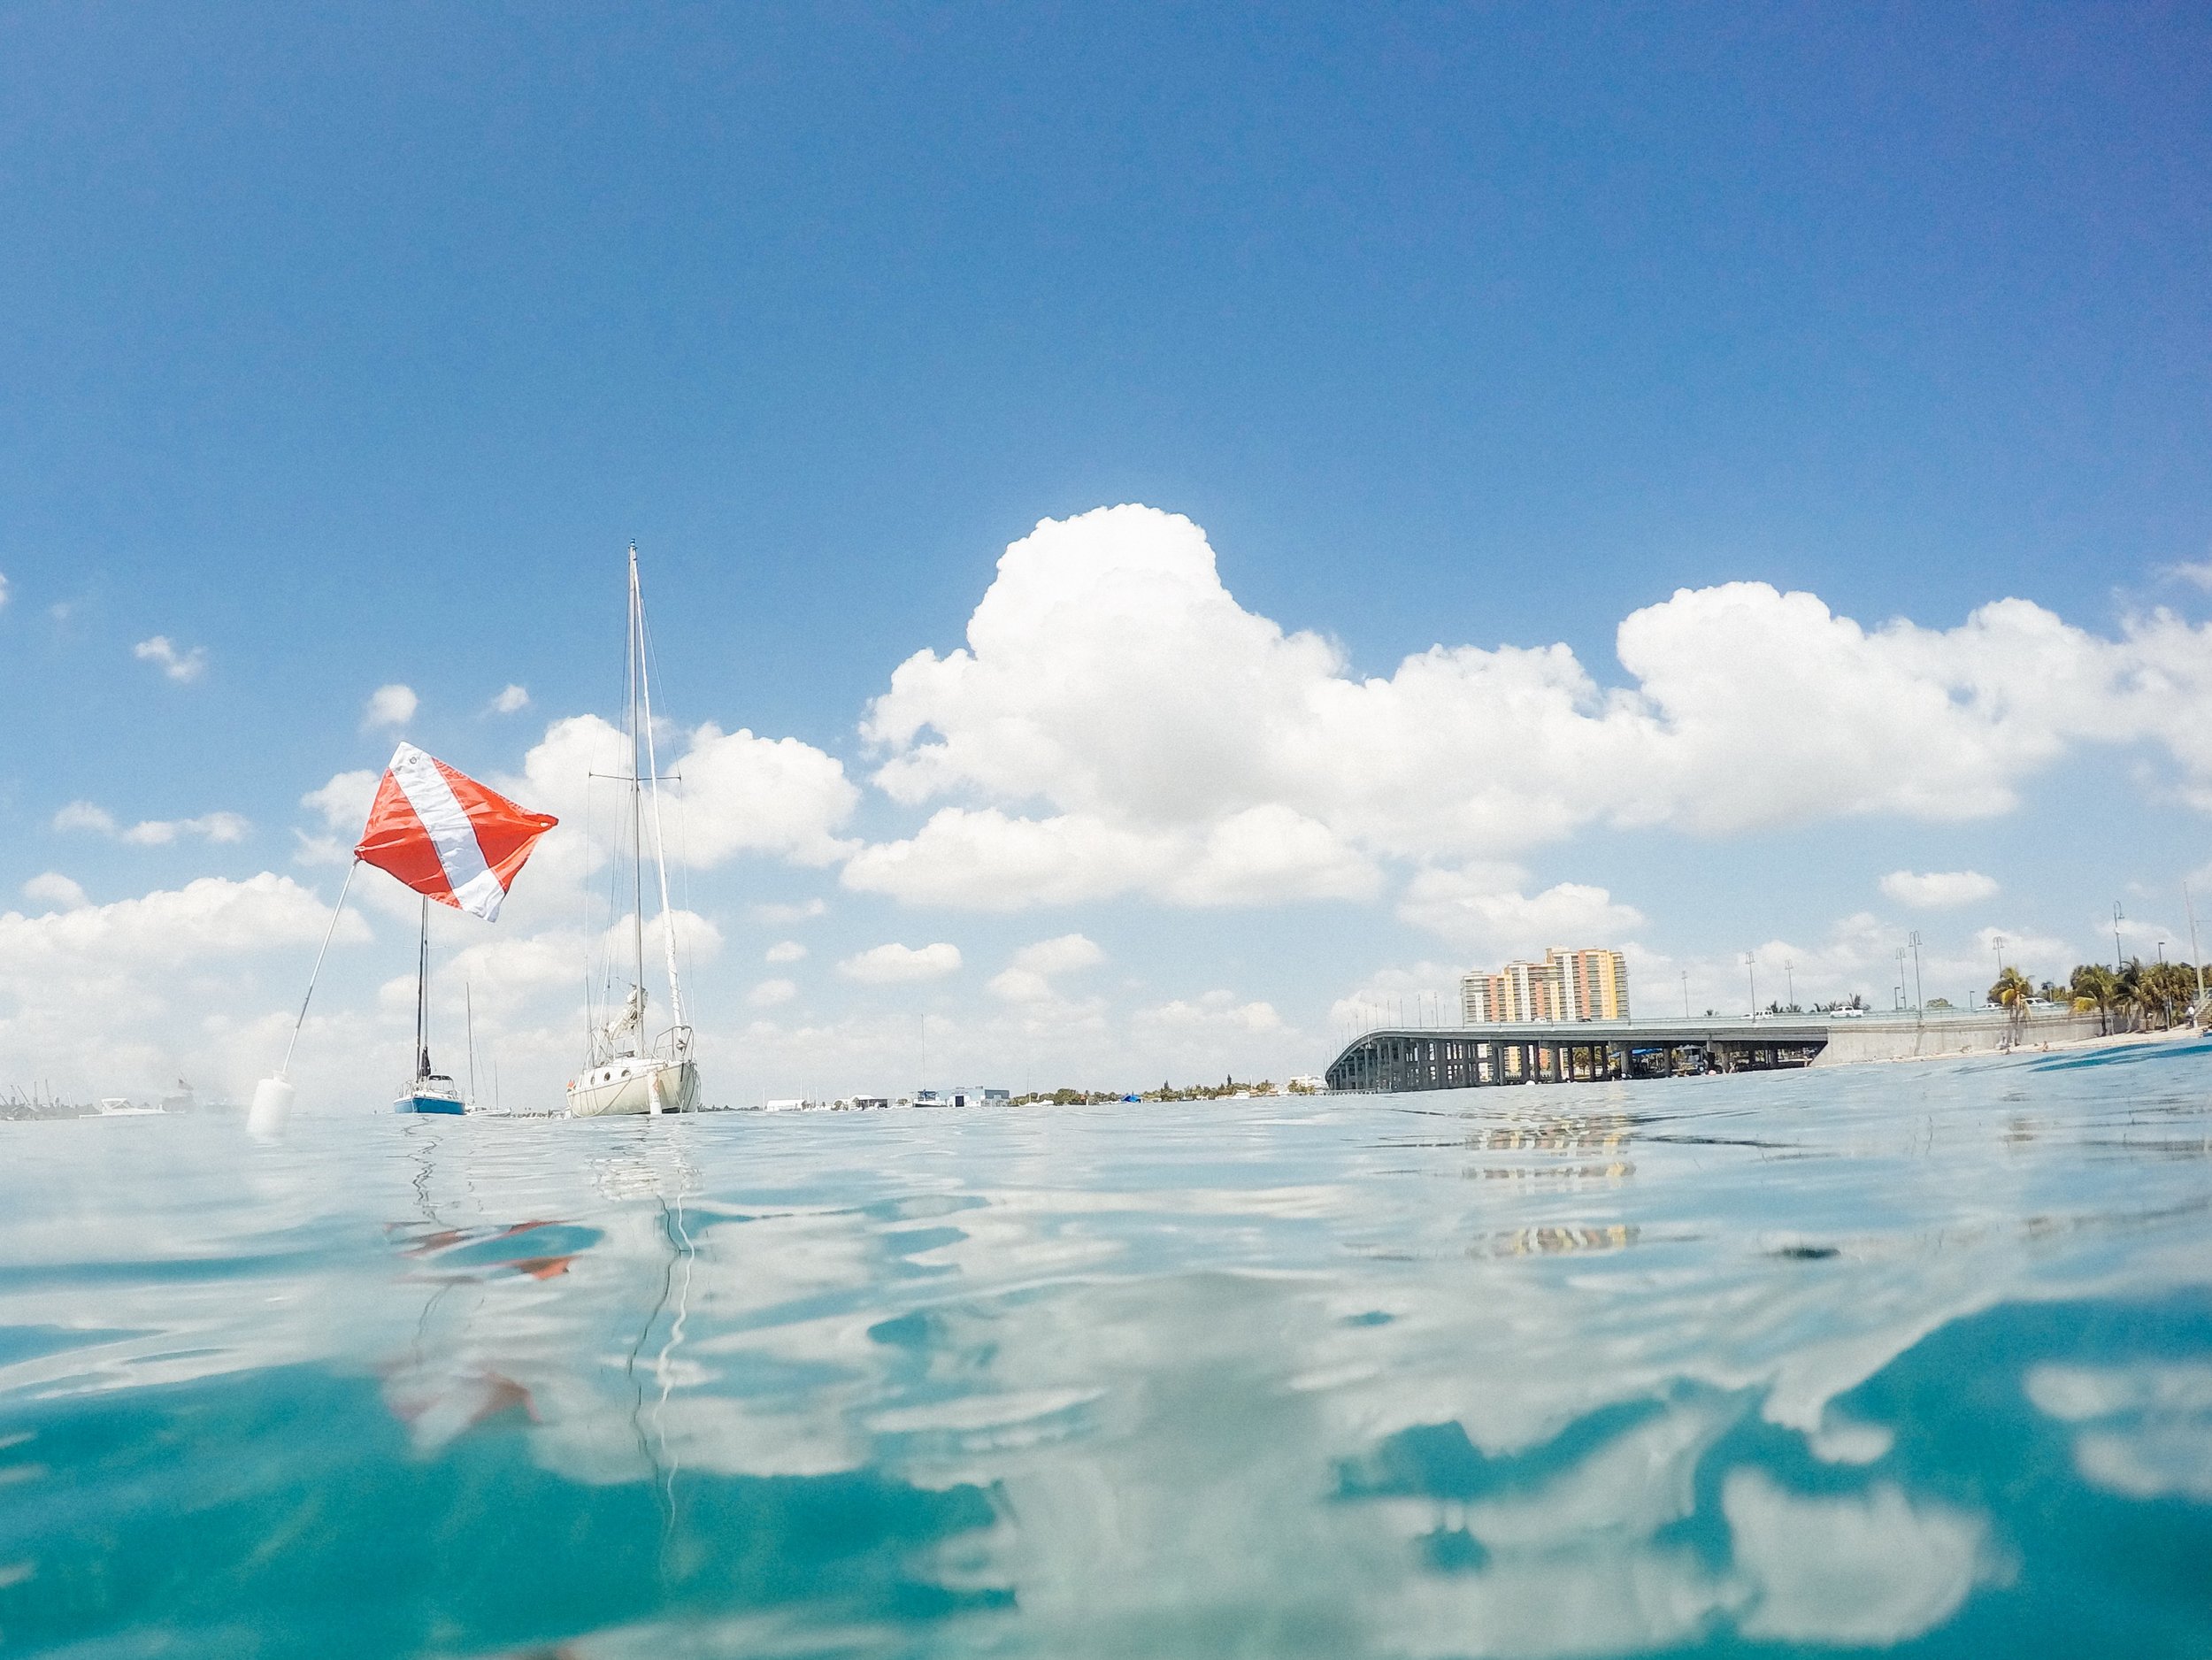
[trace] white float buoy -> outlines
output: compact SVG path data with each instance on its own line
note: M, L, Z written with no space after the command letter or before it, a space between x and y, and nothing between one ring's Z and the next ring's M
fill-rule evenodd
M262 1079L257 1085L250 1111L248 1126L250 1133L257 1136L273 1136L282 1132L295 1100L296 1089L284 1077Z

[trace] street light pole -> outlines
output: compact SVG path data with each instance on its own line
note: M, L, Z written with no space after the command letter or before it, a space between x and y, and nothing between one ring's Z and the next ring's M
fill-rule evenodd
M1750 1011L1753 1019L1757 1017L1755 959L1753 954L1747 952L1745 957L1750 989Z
M2114 933L2116 955L2115 961L2116 974L2124 969L2120 935L2121 925L2125 918L2120 902L2115 900L2113 907Z
M1686 1020L1691 1016L1690 1001L1687 985L1687 974L1686 970L1681 972L1681 983ZM2201 975L2200 971L2200 980Z
M1793 960L1786 959L1786 1003L1790 1009L1795 1010L1793 989Z
M1919 954L1922 942L1921 934L1916 930L1909 933L1909 942L1913 959L1915 1005L1916 1014L1924 1014L1924 1000L1923 996Z

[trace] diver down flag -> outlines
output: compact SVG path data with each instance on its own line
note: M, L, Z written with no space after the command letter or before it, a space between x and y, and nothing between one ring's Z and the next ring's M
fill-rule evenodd
M380 785L363 837L354 850L357 857L392 874L408 887L439 902L494 921L510 887L540 837L557 825L557 818L528 811L409 743L401 742Z

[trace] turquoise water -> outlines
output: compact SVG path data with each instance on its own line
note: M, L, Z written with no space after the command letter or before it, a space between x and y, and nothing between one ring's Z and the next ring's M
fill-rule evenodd
M603 1121L304 1118L273 1148L209 1118L0 1126L0 1651L87 1656L1409 1656L1815 1653L1890 1647L1941 1655L2212 1654L2212 1048L2193 1045L1970 1063L1302 1102Z

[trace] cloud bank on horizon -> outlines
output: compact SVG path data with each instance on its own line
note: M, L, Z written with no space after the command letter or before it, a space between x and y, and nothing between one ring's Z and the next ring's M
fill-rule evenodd
M2008 814L2031 781L2091 747L2134 750L2158 769L2153 788L2199 811L2212 811L2212 633L2162 608L2101 636L2020 598L1997 598L1949 629L1841 618L1814 595L1747 581L1680 591L1621 620L1615 638L1626 684L1606 685L1566 646L1435 644L1381 675L1359 673L1338 643L1247 610L1225 586L1206 534L1186 517L1127 504L1045 522L1006 549L956 649L914 651L860 715L861 779L821 747L706 722L672 735L684 806L671 857L703 879L741 858L772 861L856 907L932 912L932 933L964 914L1002 929L1024 912L1056 913L973 994L960 978L979 953L958 941L885 939L842 953L818 985L859 999L835 1017L811 1011L796 968L728 996L727 1026L769 1072L831 1045L859 1069L913 1064L889 1033L915 1030L924 1053L984 1067L1009 1044L1145 1077L1203 1062L1231 1038L1280 1072L1315 1066L1325 1035L1286 1020L1272 1002L1222 988L1165 997L1102 989L1089 915L1114 903L1199 912L1326 904L1407 925L1479 960L1566 941L1638 940L1652 898L1569 880L1533 891L1524 860L1593 830L1725 839L1875 818L1950 825ZM0 925L0 1051L51 1077L120 1063L164 1077L187 1065L250 1079L290 998L288 953L319 926L321 901L288 876L204 877L179 889L94 905L72 876L44 872ZM510 1041L558 1076L576 1020L577 903L614 833L589 777L617 770L622 738L603 718L556 718L499 788L565 820L538 855L502 935L462 955ZM1886 926L1862 912L1809 946L1762 948L1811 982L1888 972ZM355 769L306 792L298 863L342 862L378 774ZM102 806L72 801L54 825L137 845L239 842L251 826L229 811L122 826ZM1975 870L1884 875L1881 895L1913 911L1962 910L2001 892ZM368 1055L396 1015L389 981L371 1007L330 1011L326 1041ZM391 732L415 719L417 694L393 683L369 696L363 728ZM959 992L968 1014L913 1017L866 1001L931 988ZM1331 986L1310 1004L1389 994L1394 976L1448 977L1448 963ZM1714 980L1715 965L1681 962L1641 941L1641 972ZM710 957L723 935L713 904L686 921L687 939ZM821 893L768 907L780 928L829 910ZM1980 972L1993 928L1959 947L1958 972ZM511 683L491 708L518 711L528 695ZM766 960L795 965L807 949L787 941Z

